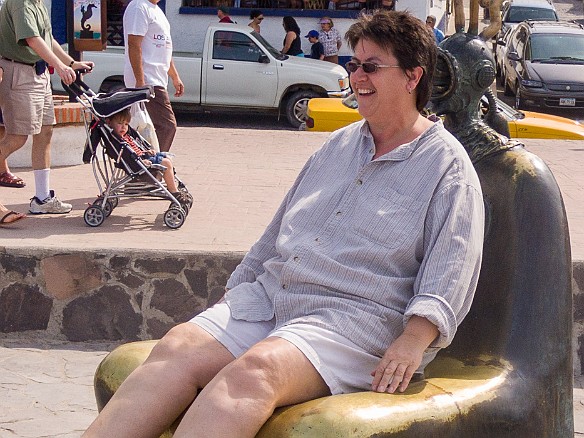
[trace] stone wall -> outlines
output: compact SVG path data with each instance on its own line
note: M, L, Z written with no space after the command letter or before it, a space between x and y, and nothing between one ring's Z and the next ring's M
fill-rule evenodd
M244 254L209 253L167 253L151 252L147 254L137 252L117 253L92 251L88 252L55 253L36 249L11 250L8 254L4 249L0 253L0 331L5 333L32 330L45 330L56 338L72 341L101 340L121 340L126 341L159 338L173 325L185 321L214 303L223 295L224 286L230 274Z
M126 252L113 254L107 251L56 252L32 248L12 249L8 252L0 247L0 332L6 333L33 330L46 331L57 339L73 341L103 340L128 341L160 338L167 330L176 324L185 321L214 303L223 295L224 286L231 272L243 257L243 253L210 253ZM584 262L576 261L573 266L574 325L573 346L575 375L584 374Z

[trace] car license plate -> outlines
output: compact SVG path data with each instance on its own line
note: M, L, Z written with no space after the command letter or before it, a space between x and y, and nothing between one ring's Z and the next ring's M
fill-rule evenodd
M575 98L560 98L559 106L575 106Z

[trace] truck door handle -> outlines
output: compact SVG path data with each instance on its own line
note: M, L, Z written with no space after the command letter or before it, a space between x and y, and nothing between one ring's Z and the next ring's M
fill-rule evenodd
M212 68L216 70L224 70L224 65L220 64L213 64Z

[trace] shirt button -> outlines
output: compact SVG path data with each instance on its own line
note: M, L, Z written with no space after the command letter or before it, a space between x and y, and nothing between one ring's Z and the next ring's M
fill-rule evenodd
M282 289L287 289L287 285L285 284L283 284L282 287Z
M298 256L294 256L296 257L293 257L293 259L296 263L297 262L300 260Z
M356 182L357 185L362 185L363 183L364 182L360 179L359 178Z
M314 242L319 242L319 238L318 237L314 239L316 241Z
M337 211L336 214L338 216L342 214L342 212L341 211Z

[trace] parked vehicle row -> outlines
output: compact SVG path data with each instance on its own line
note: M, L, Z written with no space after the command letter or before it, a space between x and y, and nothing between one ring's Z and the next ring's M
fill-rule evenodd
M528 20L549 21L558 21L559 19L553 3L547 0L513 0L504 3L502 7L502 22L501 29L498 36L499 38L503 37L508 30L511 29L521 22Z
M527 21L520 24L510 32L507 38L498 40L496 44L505 47L505 55L500 70L500 79L504 89L504 94L508 96L515 95L515 106L519 109L535 108L545 111L551 109L584 109L584 26L571 22Z

